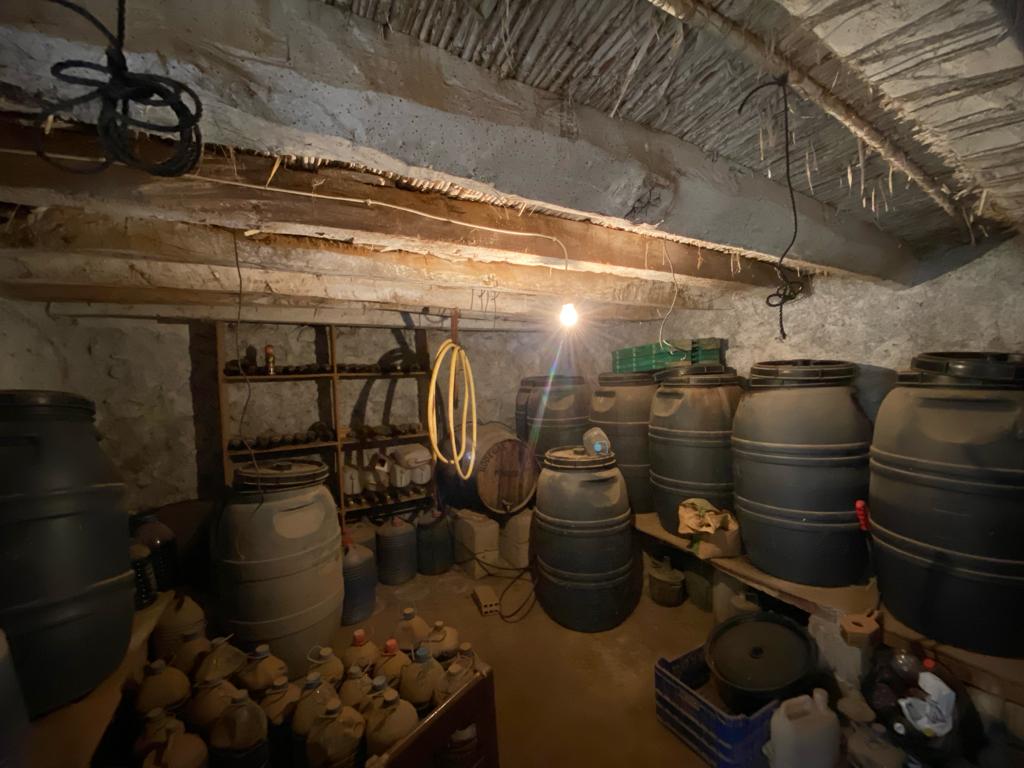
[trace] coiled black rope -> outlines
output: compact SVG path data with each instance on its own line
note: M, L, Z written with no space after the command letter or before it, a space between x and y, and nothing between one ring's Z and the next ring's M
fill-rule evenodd
M92 24L107 40L106 65L80 60L61 60L51 67L51 74L62 83L92 87L87 93L48 105L37 117L36 152L39 157L64 170L77 173L97 173L118 162L157 176L180 176L195 168L202 153L202 139L199 124L203 108L197 94L187 85L163 76L129 72L123 50L125 31L125 0L118 0L117 32L116 36L89 11L70 0L48 0L78 14ZM52 118L93 100L99 101L97 131L104 158L99 163L68 165L48 155L45 148L45 133ZM142 131L169 136L172 141L172 150L166 159L155 161L142 159L133 150L132 131ZM145 108L152 107L171 110L176 118L173 123L157 123L131 116L132 106Z
M784 145L786 178L792 213L793 229L790 241L780 255L775 265L775 269L779 283L775 291L766 297L766 304L770 307L778 307L779 315L779 333L784 341L787 337L784 325L783 309L786 304L798 298L805 288L803 281L796 277L791 272L787 274L783 266L784 260L795 243L798 232L798 221L795 197L791 176L791 167L788 98L788 76L784 73L776 79L760 84L747 93L738 110L738 114L741 114L749 99L756 93L762 89L775 86L781 89L783 99Z

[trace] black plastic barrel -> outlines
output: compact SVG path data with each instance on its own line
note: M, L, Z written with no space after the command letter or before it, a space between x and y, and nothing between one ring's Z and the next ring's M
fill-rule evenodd
M123 486L109 458L103 453L93 421L94 407L90 401L72 394L46 391L8 390L0 393L0 623L6 633L29 713L35 716L58 707L89 692L118 666L128 645L133 613L134 576L128 561L128 518L123 505Z
M548 450L558 447L581 445L583 433L589 428L589 390L582 376L559 376L543 377L543 384L531 390L528 404L527 423L528 431L527 442L534 447L536 457L544 456Z
M758 363L751 368L750 391L741 399L734 418L732 440L733 447L734 503L744 543L752 563L768 574L797 583L832 587L861 582L868 576L867 537L861 530L855 511L856 501L867 499L868 465L871 425L854 398L853 382L857 366L846 362L817 360L785 360Z
M532 392L545 386L548 380L547 376L533 376L522 378L516 395L515 406L515 433L520 440L527 441L529 436L527 419L528 419L529 402Z
M639 559L635 554L632 536L633 521L621 472L616 467L614 455L590 456L580 447L554 449L547 453L538 484L537 507L532 519L530 543L538 601L551 618L563 626L582 632L604 631L617 626L631 614L639 599L642 575Z
M620 470L625 480L631 509L635 514L652 512L653 506L650 479L650 460L648 438L648 427L652 399L657 388L652 372L640 373L603 373L599 375L599 387L592 393L589 420L592 426L601 428L609 438Z
M1024 623L1019 612L1024 605L1024 354L1008 355L953 352L918 355L883 402L877 418L871 452L871 530L875 566L884 603L896 618L929 638L985 654L1024 657Z
M651 405L649 435L653 505L663 529L675 535L678 531L678 504L687 498L704 498L720 508L731 509L733 505L732 457L730 439L734 414L743 391L735 370L715 363L668 369L657 375L658 388Z

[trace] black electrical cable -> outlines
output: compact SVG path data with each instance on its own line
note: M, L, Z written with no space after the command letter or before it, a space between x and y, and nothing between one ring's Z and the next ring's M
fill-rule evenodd
M97 173L118 162L157 176L180 176L193 170L199 162L202 150L202 137L199 125L202 109L201 101L191 87L172 79L158 75L129 72L123 49L125 34L125 0L118 0L117 32L116 36L89 11L70 0L48 0L78 14L95 27L107 41L106 65L80 60L65 60L55 63L50 69L52 76L63 83L92 87L86 94L49 104L37 117L36 154L47 162L66 171L78 173ZM105 158L98 163L89 165L69 165L48 156L44 144L50 121L59 114L67 114L74 108L95 100L99 102L97 133ZM143 160L133 150L133 131L151 132L172 138L172 150L169 156L159 161ZM173 123L157 123L131 116L133 107L170 109L176 118Z
M777 260L775 268L779 283L775 291L766 297L766 305L779 308L779 332L784 341L787 337L784 326L783 309L786 304L797 299L804 290L804 284L800 279L786 274L783 265L784 260L795 243L798 232L798 220L794 190L791 177L791 165L788 96L788 76L784 73L774 80L760 84L747 93L740 106L737 114L741 114L749 99L760 90L773 86L781 89L783 100L783 108L785 163L786 178L792 214L793 228L791 239Z

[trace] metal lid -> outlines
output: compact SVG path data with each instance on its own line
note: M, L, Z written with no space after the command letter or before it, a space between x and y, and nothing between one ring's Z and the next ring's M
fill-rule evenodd
M786 617L772 613L764 612L753 614L740 614L720 624L712 630L705 647L706 661L713 674L723 683L738 691L770 695L777 691L782 692L814 671L816 663L816 651L812 640L800 626Z
M608 468L616 466L615 453L610 451L604 454L596 455L588 454L582 446L564 446L550 449L546 453L544 459L545 468L564 470L588 470Z
M313 459L291 459L242 464L236 467L234 477L235 489L248 491L259 490L272 491L303 488L321 484L327 479L329 472L327 466L321 461Z
M804 359L765 361L757 363L751 367L750 383L752 387L819 386L838 386L852 384L857 372L857 365L845 361Z
M914 356L911 365L912 371L900 373L899 379L901 383L947 383L953 386L992 386L1015 387L1024 386L1024 353L976 352L932 352Z
M653 384L655 380L655 373L649 372L637 372L621 373L607 372L599 374L598 379L599 386L649 386Z
M91 400L75 394L61 391L11 389L13 390L0 390L0 409L33 409L33 416L39 416L39 410L54 410L58 409L75 412L81 414L88 414L91 418L95 413L95 405Z
M740 378L734 369L721 364L712 363L690 365L684 364L672 365L654 375L659 385L674 386L718 386L736 384L740 383Z

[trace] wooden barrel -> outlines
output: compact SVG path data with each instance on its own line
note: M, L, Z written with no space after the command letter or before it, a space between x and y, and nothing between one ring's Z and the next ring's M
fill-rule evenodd
M512 514L524 508L533 498L539 470L533 449L529 444L517 438L508 427L498 421L478 425L475 466L469 480L462 480L451 466L438 463L438 478L443 496L449 505L478 509L499 514ZM468 466L470 446L463 461Z

